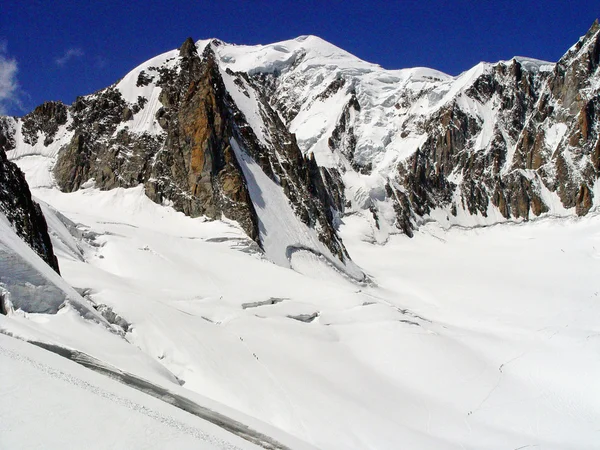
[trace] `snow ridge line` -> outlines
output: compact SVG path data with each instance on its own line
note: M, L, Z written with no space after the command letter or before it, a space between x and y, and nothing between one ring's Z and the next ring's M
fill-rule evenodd
M363 273L363 277L359 278L341 269L335 261L323 253L308 246L302 245L288 245L285 250L287 259L291 263L293 254L300 251L305 251L311 253L316 256L328 265L332 269L350 281L350 282L364 286L374 285L374 282L367 276L369 275Z

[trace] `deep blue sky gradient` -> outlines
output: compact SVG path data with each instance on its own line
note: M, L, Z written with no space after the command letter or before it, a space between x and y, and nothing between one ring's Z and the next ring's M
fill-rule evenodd
M301 0L295 1L227 0L171 2L165 1L112 1L92 2L61 0L53 2L29 0L3 0L0 5L0 43L6 43L5 56L18 60L21 107L9 106L10 114L21 115L46 100L61 100L70 104L77 95L87 94L111 84L138 64L160 53L178 47L189 35L196 39L217 37L227 42L242 44L270 43L307 34L315 34L364 59L390 69L420 66L430 67L455 75L482 61L496 61L518 55L555 61L586 32L596 17L600 16L600 0L543 1L433 0L409 1ZM60 65L56 62L70 49L76 51Z

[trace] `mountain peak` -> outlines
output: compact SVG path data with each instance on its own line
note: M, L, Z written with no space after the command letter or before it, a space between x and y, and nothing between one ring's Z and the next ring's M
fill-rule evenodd
M598 19L596 19L591 26L587 32L580 41L585 46L590 44L593 42L597 43L600 39L600 24Z
M560 60L558 64L568 65L582 58L587 59L589 58L592 65L594 67L598 64L598 60L600 55L600 25L598 19L596 19L585 35L581 37L577 43L570 48Z
M197 53L196 45L194 41L191 37L188 37L184 42L179 49L179 55L182 57L188 57L193 55L191 54Z

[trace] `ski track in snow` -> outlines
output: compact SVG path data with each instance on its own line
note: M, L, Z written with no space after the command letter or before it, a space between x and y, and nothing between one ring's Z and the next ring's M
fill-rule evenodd
M135 412L146 416L180 432L191 436L199 441L209 443L225 450L242 450L241 448L212 436L201 430L184 423L150 408L96 386L73 375L51 367L43 363L34 360L27 356L6 348L0 345L0 356L31 366L49 376L72 386L76 386L81 389Z

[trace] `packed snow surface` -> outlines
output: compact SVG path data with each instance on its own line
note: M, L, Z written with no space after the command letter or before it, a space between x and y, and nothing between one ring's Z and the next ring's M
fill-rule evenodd
M0 334L0 376L2 380L0 410L0 449L49 449L53 448L100 449L112 448L117 449L165 448L190 449L222 449L235 450L259 448L225 431L214 425L102 375L97 374L59 356L26 343Z
M86 290L94 303L108 305L131 325L122 338L109 334L102 325L81 323L68 308L54 315L18 313L1 318L2 329L14 335L73 348L198 400L270 435L289 436L290 447L347 448L515 448L533 445L551 449L596 448L600 415L600 328L596 319L599 313L600 215L580 219L548 218L528 223L479 228L443 228L433 223L422 227L414 239L392 234L385 245L377 244L376 232L360 214L345 217L341 235L355 262L371 276L372 284L359 284L342 275L326 261L309 252L297 252L287 269L265 259L234 223L192 219L147 199L140 188L102 192L92 188L65 195L53 189L36 189L33 193L64 216L61 223L76 225L69 236L49 220L63 275L70 285ZM138 355L135 366L109 354L109 338L92 339L105 334L122 342L122 354ZM13 387L17 376L44 378L28 367L6 373ZM133 429L122 432L124 442L131 442L142 419L132 412ZM62 409L65 419L80 417L76 409ZM50 442L56 448L68 441L68 433ZM121 406L98 405L101 416ZM47 381L55 391L75 389ZM28 407L23 397L16 397L24 412Z
M254 160L232 139L231 144L248 184L249 192L259 220L259 229L261 240L265 254L272 261L284 267L289 267L291 262L290 258L296 250L309 250L325 259L328 263L358 280L362 280L364 276L351 260L343 265L318 238L316 232L301 221L294 212L291 205L282 188L265 174Z

